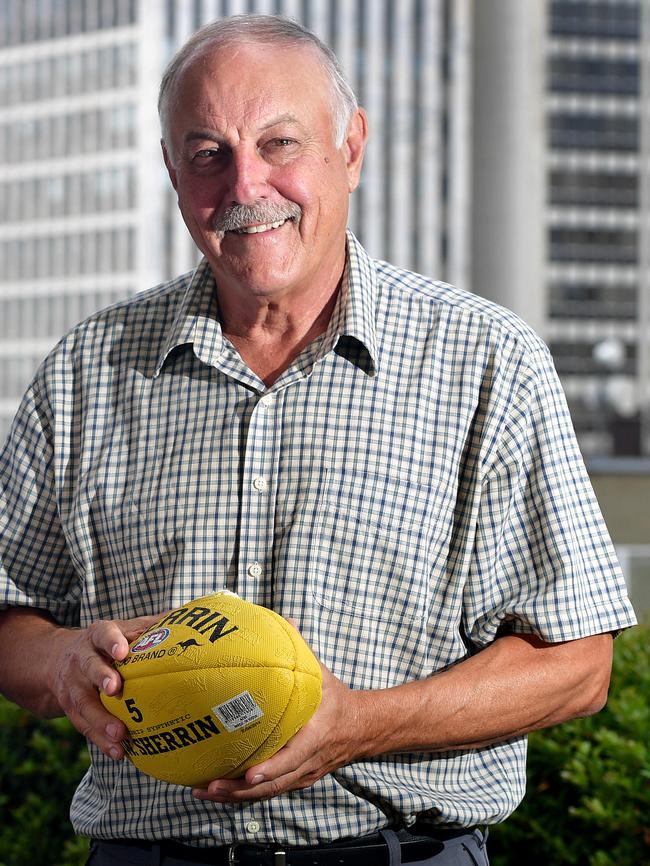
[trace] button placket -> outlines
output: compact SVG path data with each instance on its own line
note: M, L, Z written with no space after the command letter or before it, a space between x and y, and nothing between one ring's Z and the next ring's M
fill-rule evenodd
M241 511L241 539L239 565L239 579L240 591L247 597L264 602L266 592L261 586L271 577L267 574L266 564L271 558L274 529L273 484L275 473L274 461L276 453L275 440L277 433L275 414L272 410L276 400L267 394L258 400L250 415L245 446Z

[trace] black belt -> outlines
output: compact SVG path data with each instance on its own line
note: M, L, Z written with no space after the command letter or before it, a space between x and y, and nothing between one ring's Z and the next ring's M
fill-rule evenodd
M209 848L199 848L171 841L156 843L134 840L95 840L106 850L114 847L116 862L119 862L119 851L129 851L129 863L141 862L143 866L156 862L163 866L174 861L219 866L360 866L384 866L388 861L388 845L378 833L357 839L311 847L295 847L272 844L260 844L236 843L232 845ZM431 828L417 834L402 830L397 834L400 842L403 863L421 861L434 856L444 850L445 842L455 838L472 835L474 829L448 830Z

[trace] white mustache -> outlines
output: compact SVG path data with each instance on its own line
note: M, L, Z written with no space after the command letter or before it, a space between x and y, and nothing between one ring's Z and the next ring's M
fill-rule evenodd
M222 239L227 231L234 231L257 223L266 224L289 219L299 221L302 213L300 206L292 202L287 202L283 204L278 204L271 202L261 202L251 205L233 205L225 210L223 214L216 218L213 223L213 229Z

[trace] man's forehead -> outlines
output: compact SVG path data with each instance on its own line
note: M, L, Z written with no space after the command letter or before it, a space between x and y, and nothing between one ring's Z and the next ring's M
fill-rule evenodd
M195 55L188 57L178 73L179 83L186 79L191 81L194 87L198 82L207 85L218 85L221 78L236 82L246 79L248 72L252 69L263 70L269 80L284 78L288 72L294 81L299 82L301 75L312 72L316 76L323 76L323 83L327 82L317 48L309 44L295 43L285 44L252 40L238 40L216 45L205 45ZM296 73L296 66L300 66L300 72ZM291 58L287 60L289 53Z
M303 57L287 58L284 46L268 46L247 43L241 46L229 44L194 57L179 73L175 95L175 117L183 116L182 126L186 128L185 138L201 130L226 134L234 128L245 128L250 132L262 132L272 126L282 124L293 126L312 127L317 115L324 111L330 119L332 115L331 87L321 66L310 47L292 46L305 57L305 64L310 64L315 74L306 85L310 65L296 66ZM240 47L246 56L237 52Z

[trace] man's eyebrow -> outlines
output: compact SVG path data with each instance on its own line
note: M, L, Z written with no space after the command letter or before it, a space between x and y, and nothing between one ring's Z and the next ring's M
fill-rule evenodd
M302 125L299 119L294 115L290 113L285 113L266 121L259 131L264 131L279 124L286 123L297 125Z
M217 133L213 131L203 130L193 130L186 133L183 140L186 143L199 140L210 140L220 144L224 144L224 139Z

